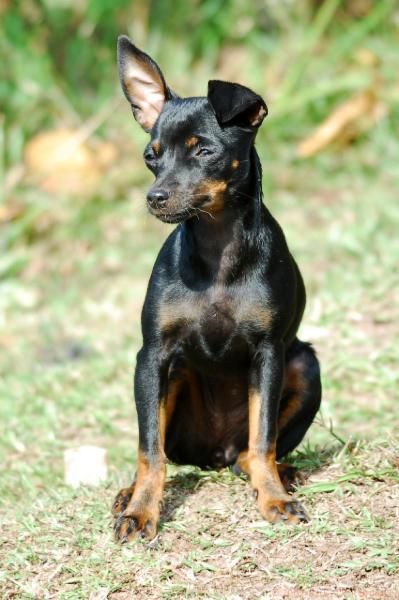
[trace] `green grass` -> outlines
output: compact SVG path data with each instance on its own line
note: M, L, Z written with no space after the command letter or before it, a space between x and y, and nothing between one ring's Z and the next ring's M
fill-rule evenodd
M136 353L140 346L139 315L152 263L169 228L145 214L144 195L151 178L143 169L140 154L147 137L139 132L125 103L102 123L90 142L106 139L119 148L117 159L102 176L101 185L93 194L79 197L53 196L32 185L27 177L12 179L22 160L24 143L44 127L65 123L78 128L112 96L114 83L103 83L92 105L98 74L78 94L70 61L58 65L57 86L50 56L34 72L43 85L48 74L49 105L32 86L20 87L34 57L23 63L27 49L14 37L3 37L0 44L19 46L7 68L16 81L6 80L0 91L7 99L6 125L0 117L0 147L8 197L0 206L0 565L1 598L115 599L144 598L319 598L358 599L366 597L396 599L398 560L399 452L397 407L399 310L399 216L398 191L399 121L397 20L390 2L379 2L366 18L350 21L339 2L328 1L316 17L288 2L290 19L276 7L269 36L259 23L249 34L225 33L223 20L211 21L216 2L203 2L206 23L187 50L176 33L161 46L154 17L149 18L149 44L161 60L173 88L203 94L207 79L226 70L220 50L231 44L247 55L246 67L237 75L267 96L270 112L257 142L264 166L265 201L281 224L306 281L308 303L300 335L314 343L321 360L324 392L322 410L303 445L288 458L306 474L307 482L296 492L313 519L305 526L269 525L258 514L248 483L228 470L219 472L169 465L166 501L159 536L153 543L119 547L113 543L110 508L115 492L133 478L138 433L131 389ZM329 114L339 102L372 85L387 108L386 117L350 145L336 144L311 159L299 160L295 145ZM101 486L71 490L63 482L63 454L66 449L88 443L107 448L110 478ZM105 26L102 12L94 31L95 47L100 49L103 30L104 74L114 72L113 53L106 40L113 38L118 21L113 16ZM65 37L66 55L84 47L81 29L76 41ZM21 118L30 93L35 96L31 120ZM235 23L244 7L239 3L229 11L227 24ZM80 68L87 69L93 59L86 45ZM33 27L25 41L28 49L40 33ZM13 217L3 222L1 209L18 208ZM361 58L361 49L377 57L372 66ZM179 12L182 29L194 16ZM214 40L209 58L204 53L209 35ZM18 18L14 18L11 31L19 31ZM58 113L49 108L55 97ZM92 12L86 22L97 23ZM183 78L186 69L196 77Z
M261 590L290 590L293 584L297 594L335 589L338 581L352 589L384 589L384 597L394 598L393 583L397 568L398 445L393 439L399 425L395 402L397 386L397 265L399 250L394 233L399 225L399 212L392 180L366 173L358 158L373 149L373 139L346 151L338 176L326 179L318 160L293 164L265 167L270 190L266 199L281 222L307 281L309 301L304 321L304 338L317 334L314 341L322 361L324 394L322 414L312 427L308 441L291 458L310 478L298 494L313 518L308 527L271 526L259 519L247 482L225 471L220 473L170 467L165 517L156 544L118 548L112 541L110 507L114 493L132 478L137 434L131 392L134 357L140 345L139 312L150 268L161 239L168 229L137 213L129 201L97 211L90 226L99 238L83 256L67 221L48 237L23 248L29 251L30 264L39 264L44 271L8 280L9 291L2 305L8 328L3 341L0 420L5 426L1 436L3 555L0 583L4 594L29 597L87 598L98 592L120 599L137 593L156 598L206 597L227 598L229 593L256 595ZM110 480L98 488L68 489L63 482L63 450L84 443L99 444L109 451ZM275 181L276 177L296 178L295 191ZM358 184L344 169L357 163ZM80 232L90 237L82 221Z

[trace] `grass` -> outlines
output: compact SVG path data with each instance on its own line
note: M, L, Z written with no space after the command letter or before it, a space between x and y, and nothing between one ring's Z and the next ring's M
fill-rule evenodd
M281 224L307 283L308 303L300 337L314 342L321 360L324 392L322 410L303 445L288 458L304 472L307 482L296 492L313 519L305 526L269 525L257 512L248 483L228 470L217 472L170 465L164 513L158 538L151 545L116 546L112 539L110 508L115 492L132 480L138 432L130 390L136 353L140 346L139 316L149 274L158 249L169 229L146 214L143 197L150 181L139 156L146 139L130 121L129 107L121 105L99 129L99 136L118 146L117 160L102 176L100 187L90 195L71 197L48 194L24 177L13 179L34 124L52 121L45 111L19 126L21 116L8 104L11 120L0 133L0 145L7 144L4 166L9 197L0 207L0 484L0 597L7 598L122 600L133 598L292 599L396 599L398 563L399 456L397 396L398 382L399 287L397 266L399 258L398 144L397 44L394 19L386 19L391 3L383 1L366 17L348 25L345 19L334 21L334 35L328 33L340 4L329 0L308 30L299 19L284 20L277 8L278 34L268 37L257 29L244 43L252 48L246 81L260 90L267 88L270 114L257 143L264 165L265 200ZM374 82L378 71L376 90L388 109L385 118L349 145L340 141L312 159L299 160L295 145L332 111L336 104ZM98 487L73 490L63 483L63 450L88 443L102 446L108 451L109 479ZM207 41L203 31L196 34L197 50L179 51L179 60L191 65L201 94L210 73L212 60L190 63ZM178 64L170 65L170 78L187 90L193 82L176 78L184 69ZM214 32L215 67L221 77L227 65L216 61L223 31ZM88 114L89 95L70 101L83 114ZM376 57L378 66L365 64L361 49ZM176 41L167 40L164 59L166 64ZM107 99L111 92L104 83L100 96ZM269 60L267 73L260 70L266 55ZM14 99L31 101L15 91ZM298 54L298 62L291 69L289 63ZM150 42L157 48L156 32Z
M397 264L399 249L393 234L399 224L399 213L391 178L367 174L360 158L374 149L374 137L346 151L345 158L331 157L337 164L337 176L325 179L320 159L265 169L271 191L266 199L280 220L307 281L309 301L302 336L314 340L323 365L324 405L305 445L290 458L310 478L298 494L313 517L309 526L272 526L260 520L247 483L226 470L219 473L170 466L165 514L157 541L149 547L143 544L121 548L112 543L110 507L114 493L132 478L137 433L130 389L135 353L140 346L139 312L149 271L165 227L149 219L129 201L68 217L55 232L28 247L30 259L22 277L9 279L2 307L7 325L3 337L0 422L6 425L1 436L2 464L2 566L0 584L4 598L131 598L260 597L260 593L285 598L303 597L372 598L383 590L385 598L395 598L395 574L398 568L398 529L396 512L399 504L398 447L393 435L399 426L395 402L397 386ZM109 450L110 479L98 488L68 489L63 483L63 450L83 443L95 443ZM355 179L345 171L347 164L358 165ZM77 218L82 219L77 237L70 235ZM295 178L295 191L280 182L283 177L287 183ZM92 246L85 246L94 235L98 241Z

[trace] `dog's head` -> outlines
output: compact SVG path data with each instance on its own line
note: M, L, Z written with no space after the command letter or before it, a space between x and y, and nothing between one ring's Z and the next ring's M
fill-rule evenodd
M149 56L134 46L126 36L121 36L118 41L118 61L121 84L126 97L130 104L135 118L152 137L144 152L144 161L156 178L147 195L147 201L150 212L165 222L174 223L180 222L199 214L215 216L223 210L244 178L248 176L250 151L257 131L267 113L266 104L260 96L242 85L220 81L209 81L207 97L179 98L167 85L159 67Z

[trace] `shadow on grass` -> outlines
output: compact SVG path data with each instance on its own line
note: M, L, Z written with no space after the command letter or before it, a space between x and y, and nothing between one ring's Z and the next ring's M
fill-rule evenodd
M219 471L211 470L202 470L195 467L180 467L180 471L168 477L165 489L164 506L160 522L160 527L171 521L173 521L179 508L185 504L188 498L194 494L206 483L210 481L217 483L222 481L226 482L226 476L231 482L237 477L244 479L248 478L243 474L236 476L230 468L224 468ZM330 465L338 455L347 450L347 445L343 445L339 442L322 447L307 446L286 456L283 462L291 464L300 471L306 481L312 474Z
M347 444L343 444L340 442L336 442L332 444L321 447L314 447L307 445L301 449L287 455L284 459L284 461L292 465L299 470L300 470L306 479L311 475L323 469L333 463L338 456L350 450L349 443L349 439Z
M194 468L187 470L184 466L182 471L168 478L165 488L164 505L160 522L161 527L166 523L173 520L179 507L185 504L186 500L200 489L205 483L211 479L216 481L218 477L218 473L214 471L209 472Z

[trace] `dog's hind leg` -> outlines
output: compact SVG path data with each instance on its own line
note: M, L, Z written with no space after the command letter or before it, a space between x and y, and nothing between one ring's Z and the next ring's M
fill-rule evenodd
M280 459L295 448L302 440L311 424L320 406L321 398L321 387L319 363L314 350L310 344L296 340L289 349L286 356L285 374L283 391L278 418L278 432L276 452L277 459Z
M278 431L277 426L280 395L283 386L285 359L284 352L281 342L265 343L252 365L248 392L249 418L249 425L248 448L240 453L237 460L237 466L248 475L256 496L259 509L263 517L272 522L280 520L286 520L296 523L309 520L300 503L288 494L281 480L276 461L276 453Z

